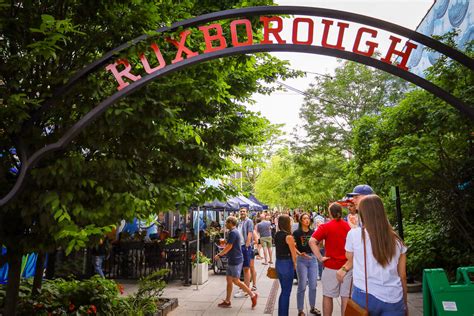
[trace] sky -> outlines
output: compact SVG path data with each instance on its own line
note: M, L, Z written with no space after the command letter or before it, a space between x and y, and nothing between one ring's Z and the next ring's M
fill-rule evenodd
M317 7L346 11L369 16L400 25L410 29L415 30L435 0L333 0L329 1L307 0L275 0L279 5ZM287 138L291 138L291 134L296 127L302 123L299 117L299 111L304 101L302 95L288 90L286 91L278 91L269 96L256 94L252 97L257 103L247 106L250 110L259 112L274 124L281 123L286 125L282 128L287 134ZM280 53L270 53L283 60L289 60L291 68L308 72L331 75L339 64L336 58L312 54L290 53ZM316 75L308 73L306 77L286 80L284 83L299 90L304 91L308 88ZM290 30L286 35L286 39L291 39L291 27L291 22L285 22L281 37L285 38L285 30ZM350 27L345 38L349 38L352 31ZM380 31L378 38L383 38L382 34L389 34ZM303 131L299 128L298 135L304 135ZM384 46L381 40L379 48ZM314 27L318 26L316 21ZM317 33L314 38L318 38Z

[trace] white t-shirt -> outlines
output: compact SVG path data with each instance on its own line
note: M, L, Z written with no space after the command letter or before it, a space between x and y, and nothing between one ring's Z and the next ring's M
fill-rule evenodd
M366 230L366 239L368 286L368 292L380 300L387 303L398 303L403 297L403 290L397 267L400 256L400 254L406 253L407 249L406 247L397 242L396 252L394 256L387 266L383 267L377 262L373 255L370 238ZM346 240L345 251L353 253L353 285L365 292L364 250L360 227L349 230Z

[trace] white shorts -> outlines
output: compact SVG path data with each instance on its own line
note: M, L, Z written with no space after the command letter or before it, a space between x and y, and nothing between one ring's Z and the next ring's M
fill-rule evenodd
M342 283L337 280L336 275L337 270L326 268L324 268L322 274L321 281L323 289L323 295L328 297L335 298L340 297L338 296L345 297L349 297L352 277L352 270L347 272Z

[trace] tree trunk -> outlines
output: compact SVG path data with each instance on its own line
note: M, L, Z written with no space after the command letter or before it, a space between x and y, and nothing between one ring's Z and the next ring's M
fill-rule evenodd
M4 310L4 315L12 316L16 315L17 304L19 292L21 265L22 255L11 250L11 248L7 249L8 262L9 266L8 275L8 281L6 290L6 294Z
M44 268L45 257L45 253L43 252L39 252L37 257L35 270L35 274L33 283L32 288L32 296L36 296L40 292L42 284Z
M49 253L48 256L48 260L46 270L46 279L53 279L55 274L56 258L57 251L56 250L54 251Z

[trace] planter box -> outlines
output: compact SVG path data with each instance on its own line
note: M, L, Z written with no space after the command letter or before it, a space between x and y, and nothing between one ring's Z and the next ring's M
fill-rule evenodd
M167 299L165 298L160 298L160 301L164 301L162 305L159 308L159 309L156 314L152 315L155 316L164 316L171 312L173 310L178 306L178 299L176 298Z
M192 270L192 284L196 284L200 285L203 284L208 281L208 264L206 263L198 263Z
M422 283L417 281L412 282L414 283L407 283L407 292L409 293L413 293L422 292Z

